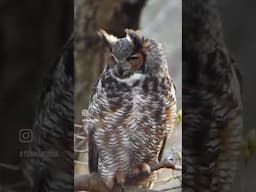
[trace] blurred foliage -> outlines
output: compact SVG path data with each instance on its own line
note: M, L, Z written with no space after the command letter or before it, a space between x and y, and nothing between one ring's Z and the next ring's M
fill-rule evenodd
M182 110L179 110L177 114L177 124L183 123L182 122Z
M249 131L242 141L242 155L245 160L246 163L248 160L256 155L256 129L254 128L255 129L250 129Z

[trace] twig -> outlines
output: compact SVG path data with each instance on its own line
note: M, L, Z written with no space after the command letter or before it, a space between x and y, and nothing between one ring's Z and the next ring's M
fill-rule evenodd
M98 173L90 173L92 174L87 174L75 176L75 191L80 191L99 192L109 192L105 184L102 180ZM151 166L151 172L156 171L162 168L165 168L177 170L181 170L181 167L174 165L171 161L166 159L166 160ZM123 192L157 192L153 190L144 189L141 189L137 187L133 186L126 186L123 188ZM127 177L130 178L145 177L145 175L138 176L134 176L129 174ZM120 189L113 189L112 192L120 192Z
M151 171L155 171L160 169L163 168L167 168L175 170L180 171L182 170L181 166L176 165L171 162L171 160L165 159L165 160L152 166L151 167Z
M1 163L0 164L0 168L3 168L15 171L20 170L20 166L11 164Z
M74 162L75 164L88 165L88 163L86 162L75 160Z
M91 192L110 192L105 184L102 180L98 173L90 173L92 174L87 174L76 176L75 177L75 191L86 191L84 190ZM154 190L141 189L137 187L131 186L125 186L122 190L122 192L158 192ZM115 188L110 191L112 192L120 192L120 190L119 188Z

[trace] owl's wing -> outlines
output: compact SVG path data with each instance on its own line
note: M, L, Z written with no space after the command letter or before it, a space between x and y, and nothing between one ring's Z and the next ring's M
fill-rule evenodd
M161 161L163 156L166 143L167 137L168 136L166 136L163 141L159 154L158 159L159 163Z
M94 140L93 135L94 130L90 130L88 136L88 145L89 153L88 151L89 159L89 169L90 173L93 172L97 172L98 170L98 151Z
M174 98L175 102L172 105L172 107L170 107L168 112L165 113L167 114L165 114L168 118L172 118L173 115L174 114L176 114L176 97L175 93L173 94L171 90L172 89L174 89L174 92L176 92L176 86L174 81L171 77L170 79L169 86L170 88L171 86L170 93L168 93L169 99L167 100L173 100ZM161 148L159 153L158 160L159 161L163 160L164 151L167 140L169 136L169 134L168 134L164 137ZM173 125L170 126L173 128L174 128L174 123L175 125L176 120L168 123ZM172 115L170 115L171 113Z
M97 172L98 158L98 151L97 153L95 142L93 136L95 128L95 126L92 122L91 124L91 120L89 116L89 110L85 109L82 112L82 118L83 126L85 130L86 136L86 142L88 145L88 158L89 162L88 163L89 171L92 172ZM90 104L89 107L90 109L90 106L93 104Z
M96 126L95 124L90 122L90 120L89 119L87 130L88 128L88 156L89 170L90 174L92 172L98 172L98 150L96 144L96 143L93 136L96 128ZM93 88L92 93L90 100L90 103L88 113L93 113L94 108L91 106L93 106L95 101L98 99L93 96L97 95L97 87L99 83L102 76L102 73L97 80L96 84Z

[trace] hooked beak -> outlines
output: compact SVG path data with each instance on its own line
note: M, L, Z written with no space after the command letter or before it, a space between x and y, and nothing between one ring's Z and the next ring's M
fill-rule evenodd
M126 77L130 75L132 71L132 69L130 63L129 63L126 61L121 61L123 62L119 62L117 66L118 74L123 77Z

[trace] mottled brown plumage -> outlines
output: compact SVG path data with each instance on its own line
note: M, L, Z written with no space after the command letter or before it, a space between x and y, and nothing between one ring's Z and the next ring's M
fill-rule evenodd
M91 98L85 128L89 130L89 167L91 172L99 172L104 181L110 189L116 184L126 184L130 182L134 184L149 188L154 181L156 175L152 174L148 177L141 181L127 181L126 177L128 173L133 173L148 172L149 165L158 162L165 138L174 125L176 114L176 101L174 84L168 72L166 59L160 44L151 39L147 39L139 33L131 30L126 30L127 36L119 39L102 31L100 33L107 43L111 51L107 64L103 72L100 76L94 93Z

